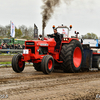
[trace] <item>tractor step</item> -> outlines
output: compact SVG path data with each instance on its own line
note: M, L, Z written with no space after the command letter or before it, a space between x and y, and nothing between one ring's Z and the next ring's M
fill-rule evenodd
M98 68L91 68L88 70L93 71L98 71Z

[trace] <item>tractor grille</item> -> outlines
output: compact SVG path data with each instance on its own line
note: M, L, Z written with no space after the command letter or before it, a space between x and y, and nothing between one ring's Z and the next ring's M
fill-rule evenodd
M26 47L26 49L31 49L31 52L35 54L35 47Z
M26 42L26 45L34 45L34 42Z

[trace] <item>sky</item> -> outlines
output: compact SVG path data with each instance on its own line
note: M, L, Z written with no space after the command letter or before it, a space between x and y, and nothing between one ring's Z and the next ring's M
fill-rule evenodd
M62 25L68 26L72 25L73 27L71 31L70 32L70 36L75 36L74 31L78 31L80 34L80 36L89 33L93 33L97 34L98 37L100 37L100 0L65 0L66 2L66 3L62 0L60 1L62 1L60 5L54 9L54 14L52 14L52 18L49 20L45 29L45 34L52 34L53 32L52 27L53 25L58 26L64 24ZM18 27L22 25L26 25L28 27L33 27L34 25L34 23L38 26L39 32L40 35L42 32L42 17L41 13L42 11L41 6L43 5L42 0L0 0L0 25L5 26L11 23L9 22L12 21L13 21L14 25Z

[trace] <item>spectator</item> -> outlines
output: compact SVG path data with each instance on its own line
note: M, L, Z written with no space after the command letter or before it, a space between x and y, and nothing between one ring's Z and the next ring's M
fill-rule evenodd
M25 44L23 44L22 47L22 49L25 49Z
M25 44L21 45L22 44L16 44L12 45L14 44L9 45L6 43L2 43L1 46L2 49L25 49Z
M2 49L6 49L7 48L5 43L3 43L2 48Z
M7 43L6 45L7 49L9 49L9 45Z
M2 49L2 45L0 45L0 49Z
M12 49L12 45L10 45L9 48Z
M14 45L12 43L12 49L14 49Z
M15 49L19 48L18 47L16 43L15 45Z
M21 49L21 45L19 43L18 45L18 49Z

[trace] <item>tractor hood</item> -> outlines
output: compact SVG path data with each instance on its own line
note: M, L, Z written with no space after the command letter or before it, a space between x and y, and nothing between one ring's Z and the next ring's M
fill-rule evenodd
M49 39L41 41L43 40L31 40L25 41L25 46L41 46L45 47L50 46L56 46L56 43L54 39L55 38L51 38Z

